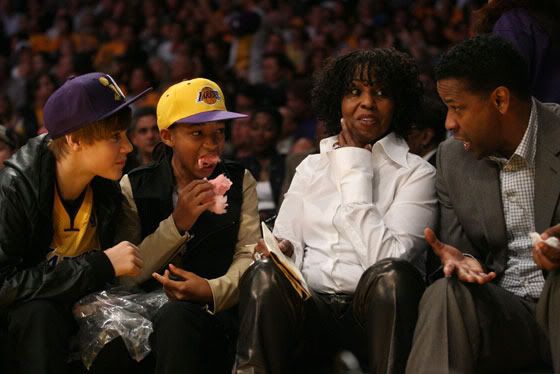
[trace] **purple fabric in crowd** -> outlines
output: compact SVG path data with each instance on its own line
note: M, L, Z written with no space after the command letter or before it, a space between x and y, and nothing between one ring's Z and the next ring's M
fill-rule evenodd
M498 20L493 28L493 33L511 42L520 53L528 64L532 95L542 102L553 102L560 103L560 46L556 46L552 48L550 39L546 31L538 22L527 10L520 8L516 8L504 13Z
M97 72L86 74L68 79L65 83L50 96L44 107L44 120L45 126L53 139L79 129L87 125L108 117L131 104L152 89L150 88L130 99L126 99L116 82L107 74Z

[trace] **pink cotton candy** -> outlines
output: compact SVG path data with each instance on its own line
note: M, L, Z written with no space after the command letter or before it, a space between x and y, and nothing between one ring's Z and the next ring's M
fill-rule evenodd
M209 208L210 211L216 214L223 214L227 212L227 205L228 207L227 200L227 196L215 196L214 205Z
M213 185L215 194L218 195L223 195L228 191L232 184L231 180L224 175L225 174L221 174L215 178L211 180L209 180L209 183Z
M208 155L201 156L198 160L198 167L202 169L202 168L206 168L211 166L215 166L220 160L220 159L217 155L213 154L206 154Z
M225 194L230 188L232 184L231 180L222 174L213 179L208 181L208 182L213 185L215 195L214 200L214 204L208 209L212 212L216 214L222 214L226 213L227 203L227 196L224 196Z

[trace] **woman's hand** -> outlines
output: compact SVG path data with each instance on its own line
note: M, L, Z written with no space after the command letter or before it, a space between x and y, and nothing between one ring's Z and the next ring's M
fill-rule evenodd
M372 147L372 144L361 144L349 129L343 118L339 121L341 122L341 131L338 135L338 142L337 140L338 147L336 148L343 147L353 147L364 148L371 151Z
M270 256L270 253L263 239L260 239L257 243L255 247L253 256L255 259L266 258ZM292 257L294 251L293 244L289 240L278 238L276 238L279 248L286 257Z

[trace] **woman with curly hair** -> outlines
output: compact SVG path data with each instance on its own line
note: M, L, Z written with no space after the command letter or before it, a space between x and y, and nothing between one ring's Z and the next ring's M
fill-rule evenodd
M236 362L236 373L255 372L285 373L298 372L332 372L336 352L349 349L374 373L404 373L417 314L417 306L424 289L422 273L425 253L423 229L433 225L436 218L435 169L417 156L410 154L404 138L420 102L422 91L416 67L410 57L393 49L356 50L331 60L315 77L312 99L317 117L324 121L331 136L320 141L320 154L308 156L299 166L279 212L274 229L280 248L301 270L312 296L305 300L299 296L269 256L262 241L255 249L255 262L247 271L240 282L240 332Z

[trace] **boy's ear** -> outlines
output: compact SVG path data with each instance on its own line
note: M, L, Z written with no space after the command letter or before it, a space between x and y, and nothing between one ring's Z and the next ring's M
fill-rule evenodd
M75 139L71 134L69 134L64 136L68 145L71 151L76 152L80 150L81 148L81 143L79 139Z
M174 139L172 131L171 131L167 128L165 129L161 129L160 132L160 137L163 143L170 147L173 147L174 145Z

